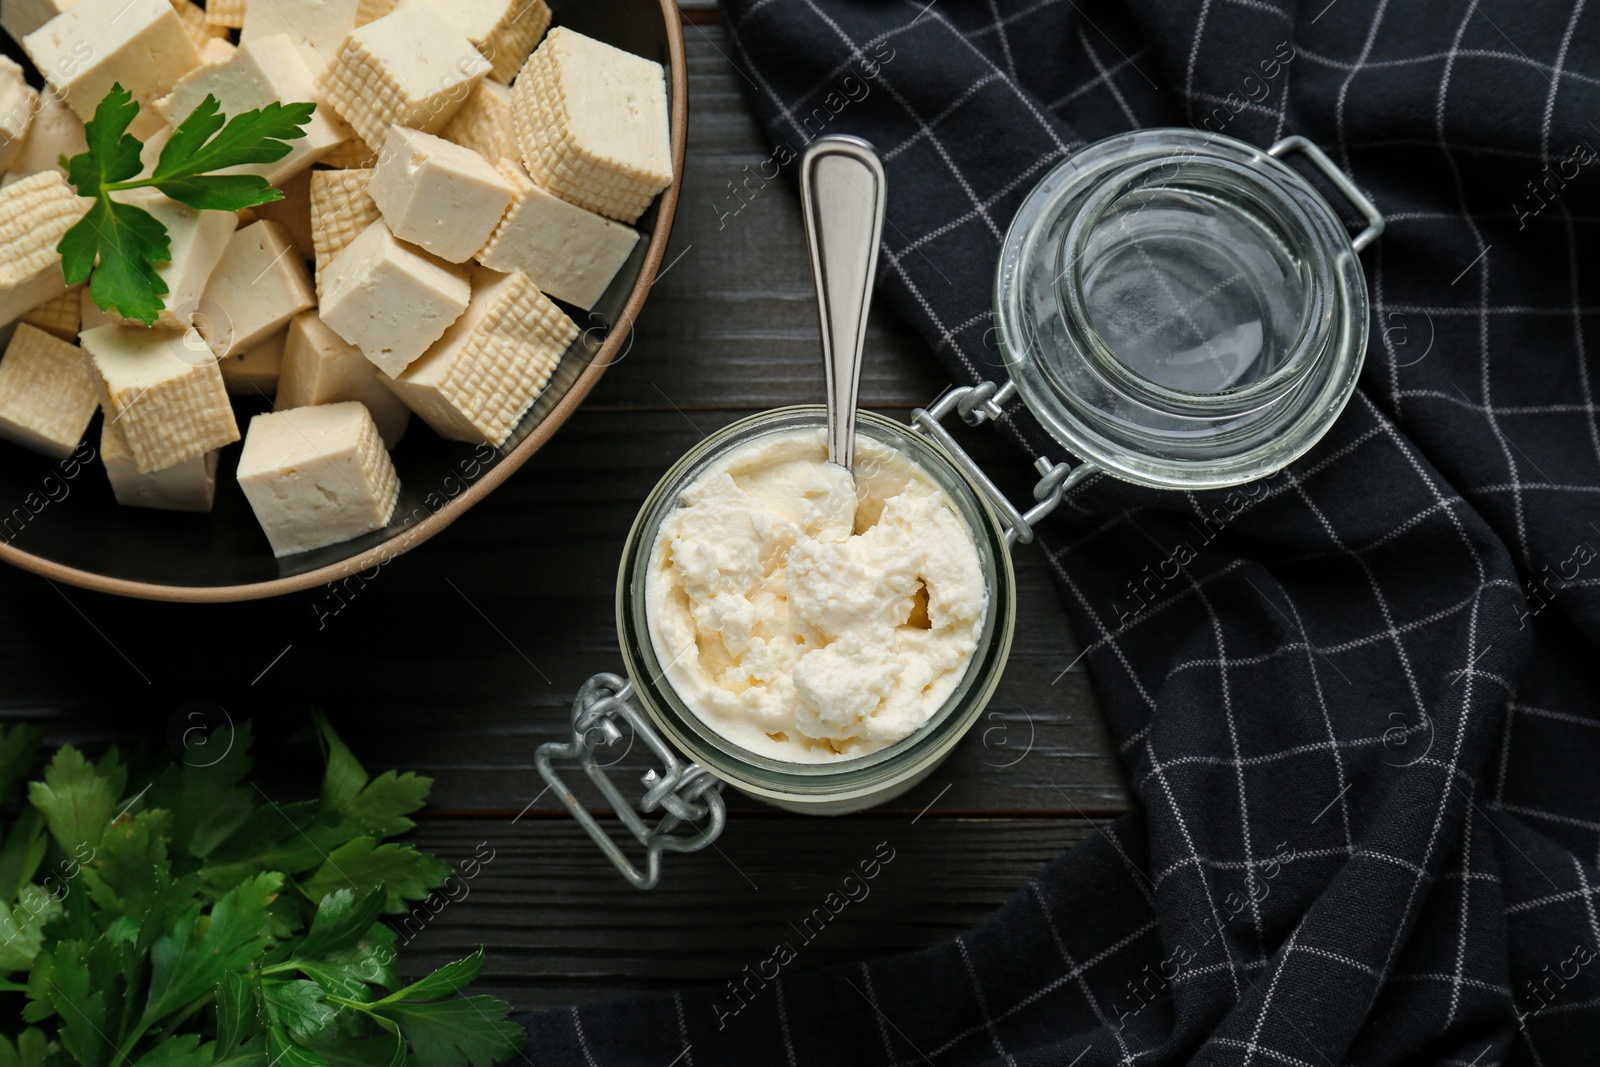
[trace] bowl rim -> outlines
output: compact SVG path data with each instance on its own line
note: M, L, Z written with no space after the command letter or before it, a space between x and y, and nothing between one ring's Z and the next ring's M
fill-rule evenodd
M518 444L466 490L404 532L353 557L300 574L252 583L215 586L185 586L112 577L55 562L0 541L0 561L84 589L138 599L190 603L218 603L263 599L312 588L388 563L440 532L499 485L536 453L579 406L628 340L664 258L681 189L686 153L688 106L688 82L682 21L676 0L659 0L667 38L669 56L668 75L672 92L670 136L674 175L672 183L660 194L656 222L639 277L625 303L615 328L611 329L593 360L541 422Z

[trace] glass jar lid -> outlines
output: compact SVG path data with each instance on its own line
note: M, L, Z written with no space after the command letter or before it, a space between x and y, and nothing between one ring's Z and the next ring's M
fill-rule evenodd
M1097 142L1060 164L1027 196L1005 238L996 288L997 322L1008 367L1023 401L1062 444L1085 461L1132 482L1160 487L1205 488L1237 484L1272 474L1308 450L1330 426L1354 389L1368 334L1367 293L1356 250L1381 229L1381 219L1315 147L1296 137L1267 152L1230 138L1184 129L1138 131ZM1276 157L1291 148L1304 148L1364 210L1373 226L1355 243L1317 190Z

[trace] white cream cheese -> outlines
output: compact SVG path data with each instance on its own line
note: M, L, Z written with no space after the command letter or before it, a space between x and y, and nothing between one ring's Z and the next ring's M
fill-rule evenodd
M696 477L659 528L645 581L648 630L667 681L690 709L721 735L756 754L791 762L823 762L862 756L910 735L940 708L963 676L977 646L988 605L988 592L973 533L944 490L910 457L862 435L857 442L856 477L828 462L822 430L795 430L762 436L730 451Z

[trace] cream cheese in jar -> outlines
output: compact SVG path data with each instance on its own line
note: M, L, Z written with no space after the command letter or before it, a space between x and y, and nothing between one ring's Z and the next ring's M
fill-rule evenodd
M648 631L667 681L693 714L731 742L770 759L804 763L838 761L871 753L913 734L939 710L964 675L976 649L990 602L974 534L943 488L910 456L864 436L858 439L855 475L828 461L824 431L805 429L763 435L733 449L706 468L683 492L658 529L645 581Z

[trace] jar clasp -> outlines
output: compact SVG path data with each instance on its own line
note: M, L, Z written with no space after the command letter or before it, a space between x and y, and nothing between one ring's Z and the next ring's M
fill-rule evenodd
M1042 476L1032 492L1036 503L1025 512L1017 508L943 426L942 420L954 411L969 425L976 426L1000 419L1005 404L1016 395L1016 383L1008 380L1002 386L990 381L948 390L927 408L914 409L911 420L914 428L934 439L984 494L1004 527L1007 547L1033 541L1033 527L1055 509L1069 489L1100 468L1091 463L1081 462L1075 467L1067 463L1053 463L1046 457L1036 457L1033 468Z
M1384 217L1370 198L1357 187L1348 175L1335 164L1318 145L1302 136L1294 135L1280 140L1267 151L1270 156L1280 160L1294 150L1301 151L1351 204L1360 212L1367 224L1365 229L1352 240L1352 248L1358 254L1382 234L1385 224Z
M712 843L726 827L726 810L722 795L723 783L698 763L682 761L645 719L635 698L631 681L615 674L603 673L591 677L580 689L573 703L571 738L564 742L546 742L537 748L534 762L541 776L570 813L629 882L639 889L652 889L659 881L662 852L694 852ZM636 840L646 848L645 869L641 872L562 780L551 762L558 759L576 759ZM664 770L651 769L641 778L646 790L635 807L607 773L606 766L596 761L596 749L611 746L623 737L620 722L625 722L659 760ZM639 815L659 809L665 813L652 825ZM694 833L674 833L679 826L702 823L706 825Z

